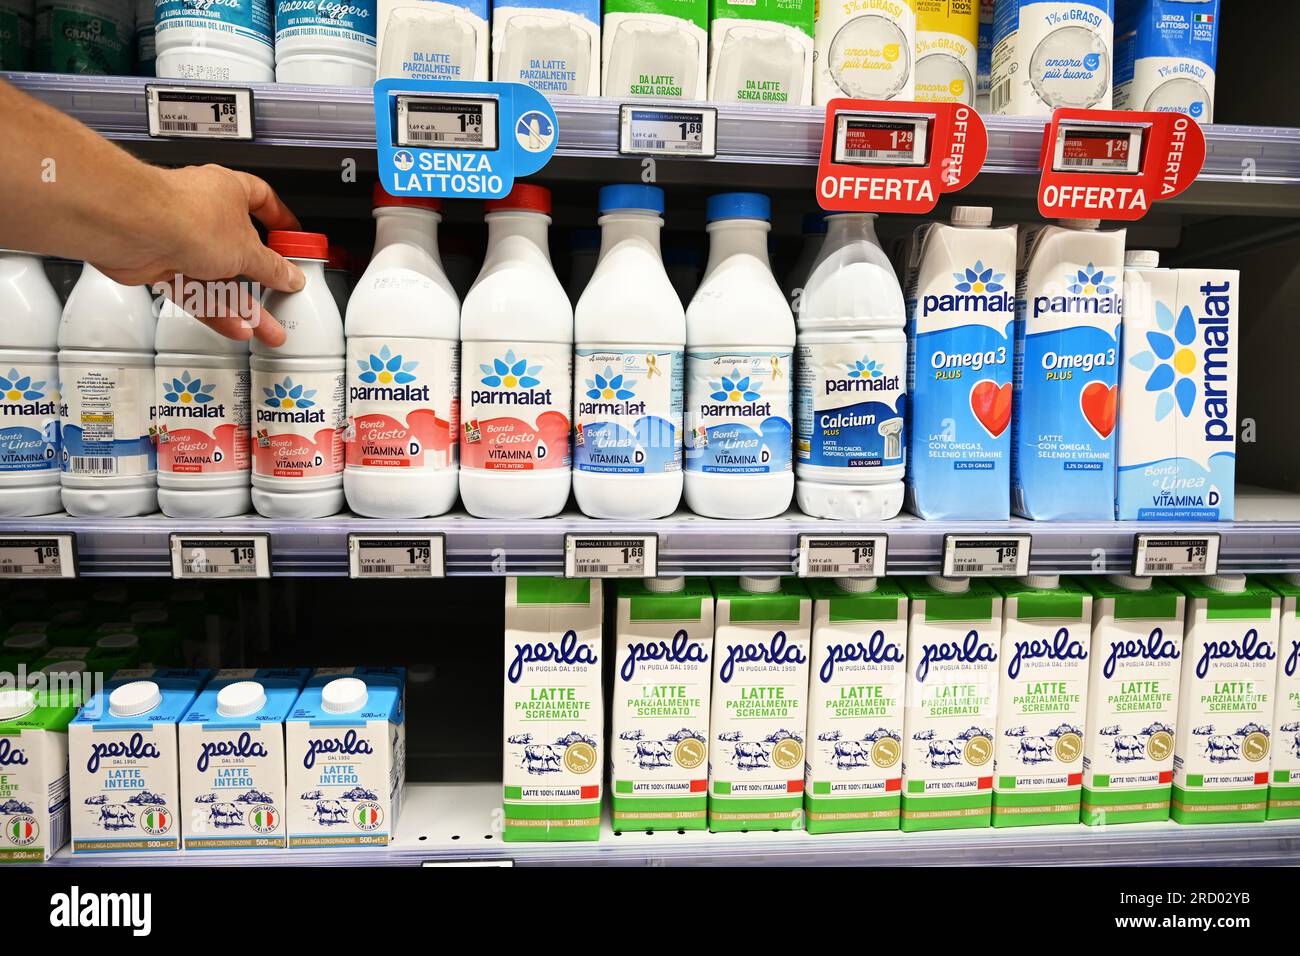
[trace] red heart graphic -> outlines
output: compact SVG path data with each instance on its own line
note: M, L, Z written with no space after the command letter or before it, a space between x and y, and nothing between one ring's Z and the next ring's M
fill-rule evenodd
M1116 425L1118 387L1106 385L1098 380L1089 383L1083 388L1080 399L1082 412L1086 420L1103 439L1110 437Z
M994 439L998 437L1007 429L1011 417L1013 388L1010 382L999 387L993 380L982 380L972 388L970 398L971 408L976 418Z

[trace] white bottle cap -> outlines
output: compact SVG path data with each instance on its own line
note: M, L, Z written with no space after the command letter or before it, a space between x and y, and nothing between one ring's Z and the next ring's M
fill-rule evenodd
M116 688L109 694L109 714L115 717L136 717L149 713L161 703L162 697L159 685L152 681L132 681Z
M10 652L27 652L44 650L48 645L48 641L45 635L39 632L28 632L8 636L3 642L3 648Z
M8 690L0 693L0 721L15 720L25 716L33 711L36 705L34 693L24 690Z
M748 593L775 593L779 591L781 586L781 579L777 577L758 577L741 575L738 580L740 588Z
M656 593L669 593L682 591L685 587L685 577L678 576L674 577L654 578L646 578L644 583L647 590Z
M937 575L929 575L926 579L928 585L937 591L955 594L968 592L970 588L970 579L966 577L945 577Z
M1152 590L1153 582L1152 578L1120 574L1107 575L1107 580L1112 584L1120 588L1131 591L1143 591Z
M1060 574L1031 573L1018 578L1019 581L1026 586L1038 590L1045 590L1058 588L1060 584Z
M993 216L993 207L973 206L957 206L952 209L951 221L953 225L976 227L986 227L992 224Z
M1059 220L1059 225L1067 229L1082 230L1086 231L1099 229L1101 222L1099 219L1087 219L1067 218Z
M1281 578L1291 585L1300 586L1300 572L1286 572L1281 575Z
M1158 250L1140 250L1126 250L1124 263L1126 267L1134 268L1153 269L1158 268L1160 259Z
M221 688L217 695L217 711L220 716L229 718L249 716L261 710L267 700L263 685L256 681L237 681Z
M841 590L851 593L869 593L878 590L877 577L865 577L857 578L841 577L834 580Z
M356 712L364 706L368 698L368 688L364 681L351 677L332 680L322 688L321 697L322 709L329 713L342 714Z
M36 672L48 675L57 674L73 675L85 673L87 669L87 663L82 660L64 660L52 662Z
M1204 583L1214 590L1225 593L1240 593L1246 590L1247 584L1246 576L1242 574L1233 574L1218 574L1204 578Z
M133 649L139 646L139 637L132 632L119 632L103 636L96 641L96 648L107 650L118 650Z

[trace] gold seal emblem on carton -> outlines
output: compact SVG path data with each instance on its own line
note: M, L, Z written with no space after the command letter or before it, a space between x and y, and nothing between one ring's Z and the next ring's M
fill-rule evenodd
M977 767L986 764L991 758L993 754L992 744L988 737L982 736L974 736L967 740L963 752L964 760L968 765Z
M1149 758L1156 761L1161 761L1168 758L1173 748L1173 735L1166 731L1158 731L1151 735L1147 742L1146 749Z
M685 769L694 769L698 767L704 762L706 755L705 745L697 739L688 737L681 740L676 746L674 752L674 760L681 767Z
M565 749L564 762L566 769L575 774L587 773L596 766L596 752L594 747L584 742L579 742L570 745Z
M1267 758L1269 751L1269 740L1266 734L1259 732L1252 732L1243 739L1241 746L1242 755L1247 761L1257 762Z
M901 748L899 742L891 737L882 737L874 742L871 747L870 754L871 760L877 767L886 768L893 766L899 759L901 755Z
M790 770L801 764L804 758L802 743L792 738L785 738L774 744L772 751L772 761L775 766L783 770Z
M1064 733L1057 739L1054 749L1056 761L1067 764L1072 763L1080 757L1082 752L1082 741L1078 734L1071 733Z

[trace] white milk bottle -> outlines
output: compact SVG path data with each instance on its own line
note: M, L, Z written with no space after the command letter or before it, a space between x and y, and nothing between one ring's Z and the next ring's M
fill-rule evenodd
M156 451L149 432L153 422L155 312L148 292L143 286L123 286L111 280L87 263L63 310L58 336L62 457L62 502L65 510L74 516L130 517L156 511Z
M240 82L271 82L275 79L272 14L269 0L235 0L231 2L203 2L199 0L159 0L152 5L156 76L164 78Z
M162 302L156 335L154 438L158 461L158 498L160 509L171 518L211 518L241 515L250 509L250 375L247 343L221 336L168 300Z
M789 507L794 481L791 464L792 359L795 330L790 309L772 275L768 258L770 203L766 196L750 193L722 193L708 198L707 213L710 250L705 275L687 310L686 431L686 501L692 511L710 518L767 518L783 513Z
M15 517L50 514L60 510L59 476L60 460L58 369L56 351L62 307L38 257L19 252L0 251L0 315L4 316L3 336L0 340L0 516Z
M553 271L548 249L550 190L530 184L517 184L505 199L487 201L488 248L481 272L462 306L461 451L460 493L467 512L479 517L518 518L552 516L565 507L571 484L570 422L573 374L573 310Z
M980 21L980 5L978 0L916 0L916 40L915 97L918 101L951 102L974 106L976 102Z
M337 2L323 3L316 0L275 0L275 82L343 86L371 86L375 80L376 56L376 12L374 2Z
M827 216L827 237L800 299L796 396L796 493L800 509L811 516L839 519L890 519L902 509L906 443L905 419L907 355L904 302L898 280L875 236L873 213L838 213Z
M348 302L345 330L347 337L348 426L345 435L346 461L343 484L350 510L369 517L414 518L443 514L457 498L459 302L438 261L437 238L441 199L390 196L376 183L373 196L376 239L371 261Z
M1300 596L1300 574L1288 573L1280 575L1263 577L1262 581L1279 594L1281 601L1281 623L1274 719L1275 743L1273 747L1267 818L1271 820L1300 820L1300 616L1296 613Z
M929 0L859 0L851 3L819 3L816 8L813 102L821 106L837 97L913 100L914 91L918 14Z
M649 185L618 185L601 188L599 201L602 244L598 264L575 309L574 434L573 491L583 513L598 518L654 519L676 511L682 497L682 426L683 354L686 338L685 313L661 262L659 242L664 206L663 190Z
M1115 0L996 0L991 75L990 105L994 114L1049 116L1057 107L1111 109Z
M267 309L286 328L287 340L274 350L254 339L251 358L254 441L252 483L252 501L260 515L278 518L316 518L334 515L343 505L342 471L344 467L342 437L345 421L344 325L324 279L323 267L328 258L328 241L324 234L273 230L268 236L269 247L299 265L307 281L298 293L269 293L263 301Z
M785 295L793 313L798 316L803 293L808 279L823 247L827 232L827 226L825 213L808 213L803 216L801 232L802 240L799 253L782 284L782 290Z

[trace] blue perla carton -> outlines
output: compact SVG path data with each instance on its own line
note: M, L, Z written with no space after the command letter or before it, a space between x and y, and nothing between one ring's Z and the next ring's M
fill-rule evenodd
M1212 122L1217 54L1220 0L1117 0L1114 105L1116 109L1183 113L1203 124Z
M493 5L491 31L493 81L521 83L548 95L600 95L601 12L599 0L504 0Z
M338 677L322 684L309 681L289 715L286 726L287 794L287 825L289 847L384 846L391 841L403 794L404 711L400 686L388 678Z
M406 692L407 671L403 665L358 665L346 666L316 667L312 670L306 686L320 687L332 680L341 677L352 676L360 678L370 684L388 684L400 688L402 710L405 714L407 701ZM397 758L400 777L399 786L404 792L406 776L406 728L404 720L399 727L397 747Z
M116 677L105 689L90 700L69 726L69 755L72 853L77 854L132 851L175 851L180 849L178 724L197 696L198 681L175 676L121 681Z
M488 0L377 0L377 79L397 78L486 82L489 78L489 59Z

